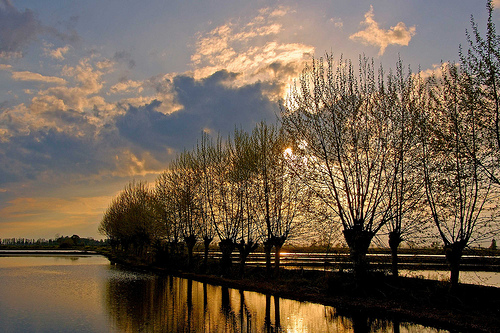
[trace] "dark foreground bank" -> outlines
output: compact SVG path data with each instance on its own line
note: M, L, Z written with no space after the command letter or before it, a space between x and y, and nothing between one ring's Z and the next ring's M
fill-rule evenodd
M237 289L248 290L290 299L319 303L335 307L339 314L350 317L360 315L400 321L408 321L423 325L461 332L500 332L500 288L461 284L453 289L447 282L405 277L394 278L380 273L373 273L362 285L355 283L350 273L344 273L309 270L282 270L278 278L268 278L264 269L257 267L248 269L242 278L236 274L223 277L215 273L193 273L151 265L124 258L106 254L112 263L124 265L131 269L151 271L163 275L167 274Z

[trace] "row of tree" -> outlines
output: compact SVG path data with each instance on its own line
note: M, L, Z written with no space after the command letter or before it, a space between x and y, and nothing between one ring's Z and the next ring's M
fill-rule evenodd
M145 183L130 183L110 205L100 225L100 231L108 237L113 245L142 255L153 247L164 255L176 253L181 242L187 249L188 265L192 267L193 249L198 242L204 242L204 259L207 264L209 246L216 238L222 254L221 265L224 274L230 268L232 252L239 251L241 275L248 255L260 245L264 246L268 271L271 267L271 252L275 249L275 265L279 269L279 251L289 237L300 235L308 226L304 223L318 216L318 211L312 209L315 202L310 190L289 168L291 155L284 133L276 126L259 123L251 133L237 129L229 139L212 139L205 133L194 150L182 152L157 179L154 188L150 190Z
M96 240L90 237L88 238L81 238L77 235L69 236L61 236L57 234L54 239L50 239L40 238L36 239L26 238L6 238L0 239L0 245L9 246L43 247L63 247L79 245L84 246L106 246L107 242L103 240Z
M275 262L279 268L279 250L291 235L301 235L326 225L329 231L340 228L350 251L356 278L363 279L366 273L366 253L375 236L386 233L393 256L393 273L397 275L397 249L403 240L411 240L429 228L442 239L446 257L451 265L451 283L458 283L460 260L464 249L474 241L490 237L498 232L497 213L498 191L500 187L500 102L498 93L500 78L500 41L492 21L492 3L488 2L489 17L485 39L472 19L472 34L466 34L470 45L466 53L460 51L460 63L444 63L438 73L428 76L405 69L401 61L387 73L375 66L373 61L362 57L356 70L350 61L338 60L327 54L325 59L314 60L292 88L281 112L281 127L260 123L250 134L238 129L228 140L212 139L204 133L195 149L180 154L159 177L152 191L144 183L132 183L112 202L99 228L116 246L142 253L161 240L168 241L171 251L182 241L188 249L190 266L194 244L203 239L206 259L209 245L217 238L222 255L223 272L229 268L233 251L239 249L242 273L246 258L261 242L265 248L267 268L271 266L271 250L275 248Z
M372 61L361 58L357 73L349 61L334 61L331 55L312 63L292 90L282 112L283 126L294 143L295 172L306 183L341 222L345 239L350 249L356 276L365 274L366 254L373 238L385 227L388 231L389 244L393 253L394 274L397 274L397 248L406 235L415 235L426 220L432 221L435 230L443 242L445 253L451 267L451 282L458 283L460 259L466 246L479 239L489 237L498 232L498 224L496 218L499 185L500 147L499 81L500 77L500 41L492 21L492 3L488 2L489 15L486 38L482 38L472 18L472 34L467 33L469 48L466 54L460 51L460 63L444 63L439 72L429 77L404 69L400 60L395 70L385 74L382 68L377 70Z

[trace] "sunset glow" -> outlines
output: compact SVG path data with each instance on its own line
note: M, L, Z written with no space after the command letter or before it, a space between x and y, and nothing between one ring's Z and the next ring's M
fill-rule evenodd
M423 5L392 0L383 3L334 1L275 1L259 2L187 1L176 3L154 0L147 4L89 1L63 1L0 0L0 237L53 238L55 234L100 238L97 227L111 199L132 179L153 182L177 153L195 146L202 132L225 136L238 126L247 131L260 121L274 122L288 91L308 63L329 53L356 61L361 53L390 68L400 59L415 70L431 71L442 62L457 60L459 44L466 44L465 29L470 28L470 15L483 27L487 14L483 3L447 0ZM290 157L294 152L288 147L283 153ZM498 11L494 11L494 21L499 21Z

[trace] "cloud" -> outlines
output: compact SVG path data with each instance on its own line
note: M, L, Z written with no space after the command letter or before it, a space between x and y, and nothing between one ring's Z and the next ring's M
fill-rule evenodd
M333 17L329 19L329 23L330 22L333 24L335 28L337 28L341 29L343 26L343 20L341 18Z
M54 59L59 60L63 60L65 59L64 55L68 52L70 47L68 45L54 49L52 49L53 45L51 44L45 43L45 47L43 48L44 54L45 55Z
M37 95L33 97L29 106L30 111L36 113L40 113L59 110L65 111L72 110L80 112L85 112L96 108L109 110L111 106L105 100L100 93L104 85L103 78L104 72L91 62L89 58L85 58L80 60L76 66L65 65L61 71L61 75L66 77L72 81L73 85L52 87L47 89L38 91Z
M196 49L191 58L195 78L200 79L208 77L221 70L239 74L238 80L231 81L233 85L241 86L258 82L272 82L284 87L291 77L298 76L305 62L310 60L315 51L314 47L299 43L288 43L280 42L281 34L286 34L286 30L280 20L289 12L288 8L281 6L277 8L265 8L259 11L259 15L252 18L246 22L242 20L236 21L230 21L217 27L206 33L199 34L196 44ZM277 89L274 101L284 95L283 89ZM286 69L286 72L281 72L281 69Z
M0 0L0 58L9 59L22 57L24 48L31 42L37 39L38 35L43 34L49 34L63 41L71 42L75 42L80 39L76 31L72 28L74 24L70 22L67 26L69 33L62 32L55 28L43 25L32 10L28 9L21 11L14 7L10 0ZM64 46L59 51L55 50L53 55L57 57L63 56ZM75 17L70 20L76 22Z
M135 67L135 60L133 59L131 54L125 51L114 52L113 60L119 62L123 62L127 63L129 69L133 69L131 68Z
M52 83L61 85L65 85L67 82L63 79L58 77L50 76L45 76L38 73L35 73L27 71L12 71L12 78L17 81L34 81L48 83Z
M158 153L163 153L167 148L179 151L193 147L203 130L207 130L224 135L232 132L235 126L242 126L249 131L255 123L263 120L274 121L277 110L277 105L265 97L263 91L267 89L261 82L241 87L232 87L228 82L236 80L238 75L224 71L219 71L204 79L198 80L186 75L179 75L174 78L172 87L176 102L183 107L175 112L167 114L158 111L161 102L155 101L150 104L139 107L129 107L124 115L117 117L116 124L121 136L125 137L131 142L145 149Z
M380 28L378 23L374 19L373 6L370 6L370 10L365 15L365 20L360 23L366 27L366 28L354 34L349 37L351 40L358 41L368 45L373 45L380 48L379 55L383 54L387 46L393 44L407 46L416 30L415 26L407 28L405 23L401 22L387 30Z
M11 4L10 0L0 0L0 57L7 57L21 53L23 47L36 38L36 35L43 30L42 24L31 10L27 9L23 12L19 11Z
M120 93L136 91L140 94L143 90L143 82L131 80L129 79L124 79L114 85L110 88L110 93L115 93L113 94Z
M11 76L13 80L18 81L29 81L49 83L64 85L68 82L60 77L50 76L45 76L41 74L28 71L14 71L11 65L0 64L0 70L3 70L11 72Z
M0 69L10 72L14 81L33 82L33 86L25 87L25 101L14 106L3 105L0 111L0 188L18 188L20 184L33 183L55 184L64 179L92 179L149 175L161 172L178 151L194 147L202 131L227 135L238 126L250 131L256 123L263 120L274 122L279 108L275 98L280 95L287 81L302 71L303 62L309 59L314 51L313 47L304 44L279 42L283 28L279 20L288 12L281 8L262 10L257 17L245 22L228 22L205 34L199 34L193 59L193 70L188 72L162 74L140 81L114 72L121 63L131 68L135 65L130 54L121 50L107 59L96 53L77 62L52 67L59 72L51 76L27 71L19 71L8 65L0 65ZM56 59L64 58L68 51L45 42L45 54ZM273 37L270 41L259 34ZM47 87L38 83L56 85Z

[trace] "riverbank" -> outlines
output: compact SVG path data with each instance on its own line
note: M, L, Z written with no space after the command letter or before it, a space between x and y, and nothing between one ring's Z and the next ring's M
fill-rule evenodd
M380 273L373 273L363 286L356 285L350 273L329 272L312 270L282 270L278 278L268 278L264 269L257 267L247 268L243 278L189 272L144 264L105 254L111 262L126 266L131 269L149 271L162 275L173 275L201 282L262 293L284 298L323 304L335 307L338 314L349 317L362 317L414 322L422 325L455 331L480 332L500 332L500 288L461 284L453 290L447 282L429 280L418 278L393 278Z

